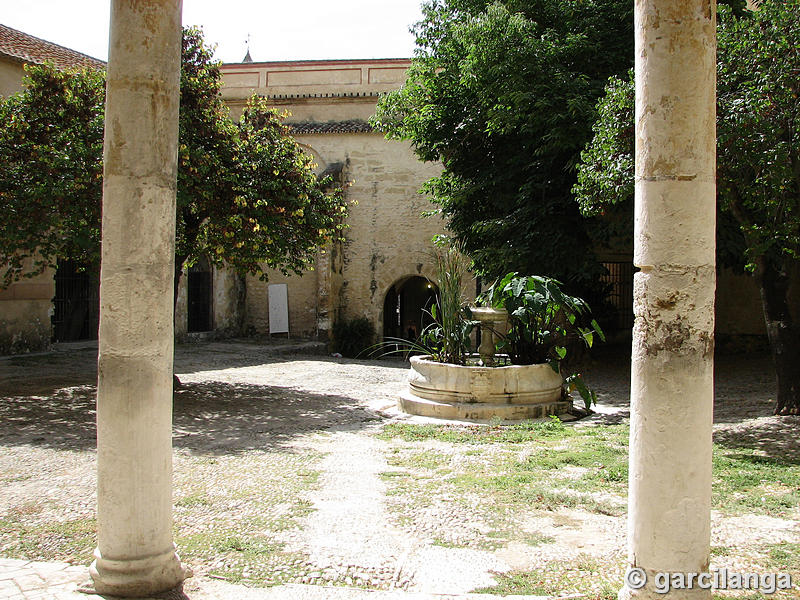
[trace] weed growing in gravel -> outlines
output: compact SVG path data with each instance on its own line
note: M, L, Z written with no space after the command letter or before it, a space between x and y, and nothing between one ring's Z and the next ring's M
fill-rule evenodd
M92 553L96 543L96 520L92 518L85 518L66 521L52 521L34 524L30 524L28 516L24 514L9 514L0 519L0 552L4 557L34 560L56 560L81 564L88 564L92 559Z
M750 512L785 518L796 518L798 506L800 506L800 465L796 460L758 455L755 450L743 448L727 448L716 444L713 461L714 481L713 507L731 514L738 514Z
M616 600L624 572L624 565L620 561L612 562L595 558L585 555L580 555L573 561L553 561L547 564L547 569L526 571L511 571L507 573L495 573L496 586L472 590L476 593L507 595L511 594L561 597L576 594L587 600Z
M487 492L500 491L508 501L540 502L551 509L560 506L577 507L608 514L623 514L628 474L628 425L568 425L555 419L543 422L526 422L504 426L417 425L393 423L384 427L379 437L386 440L399 439L409 443L440 442L452 444L452 452L465 458L459 464L467 465L483 456L475 445L494 445L511 452L515 446L523 445L527 453L526 457L508 461L494 459L479 469L454 468L450 480L463 489L470 487ZM755 450L714 444L713 508L732 515L752 513L784 518L796 518L800 504L800 465L797 460L762 456ZM402 450L394 449L393 464L414 468L415 457L423 450L409 447ZM416 467L432 460L427 454ZM451 467L457 462L450 458ZM622 504L614 501L617 496Z
M545 437L561 437L568 436L571 429L566 428L560 420L555 417L548 421L525 421L515 424L503 426L487 426L477 425L473 426L451 425L417 425L401 423L392 423L385 426L378 437L386 440L399 437L405 441L437 440L442 442L476 444L487 443L521 443L535 440Z
M763 554L765 557L765 567L773 572L793 573L796 578L800 572L800 543L796 543L782 542L782 543L766 545L763 549Z
M212 503L205 494L201 492L194 492L196 493L189 494L180 498L176 502L176 506L183 507L188 507L208 505Z
M559 541L518 527L529 512L570 509L620 517L626 513L629 427L625 424L614 425L566 424L554 420L506 426L480 426L392 424L385 426L379 437L390 442L386 459L395 470L382 474L398 525L410 531L435 531L435 543L447 547L466 547L492 551L514 542L535 546ZM753 450L714 445L714 508L729 515L752 514L795 519L800 501L800 465L789 459L764 457ZM548 562L545 569L496 575L498 586L477 591L498 594L564 595L572 590L591 599L615 599L625 571L618 553L604 558ZM767 571L800 572L800 544L781 543L762 547L749 558ZM712 555L726 557L735 551L720 545L712 549Z
M204 457L182 456L180 462L186 462L179 471L176 488L178 495L175 513L175 540L182 558L197 569L231 582L259 586L269 586L289 582L300 582L308 572L307 556L286 550L286 543L302 525L302 519L314 510L312 503L301 496L304 491L312 489L317 485L320 474L315 468L322 455L318 453L253 452L235 457L227 456L211 459Z

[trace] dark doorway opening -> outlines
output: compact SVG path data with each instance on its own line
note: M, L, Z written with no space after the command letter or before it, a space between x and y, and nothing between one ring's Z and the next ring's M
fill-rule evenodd
M96 340L98 336L99 308L99 279L97 271L88 268L83 264L68 260L58 260L54 282L55 282L54 311L51 320L53 328L53 341L58 342L66 342L86 340Z
M415 340L420 334L433 320L430 314L431 308L436 301L438 288L426 278L418 276L413 276L399 280L388 291L385 298L383 315L384 337L391 337Z
M605 298L605 302L609 312L604 319L599 319L603 328L608 332L613 333L631 330L634 322L633 303L633 276L638 269L630 262L606 262L602 263L608 272L600 281L605 284L607 291Z
M199 332L210 331L213 327L213 318L212 314L213 304L213 293L212 274L209 262L205 257L201 257L188 271L187 280L187 294L188 332Z

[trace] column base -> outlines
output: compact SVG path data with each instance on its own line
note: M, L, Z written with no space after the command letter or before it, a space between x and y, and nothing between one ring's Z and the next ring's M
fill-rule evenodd
M192 575L191 570L183 566L173 546L170 550L165 553L145 558L128 560L114 560L103 558L98 547L94 552L95 559L89 568L93 593L135 598L148 597L175 588Z

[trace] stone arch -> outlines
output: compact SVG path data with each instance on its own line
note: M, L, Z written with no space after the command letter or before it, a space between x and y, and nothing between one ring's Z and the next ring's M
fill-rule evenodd
M297 142L297 145L301 148L303 152L311 156L315 164L314 173L318 176L322 175L328 167L328 162L324 160L320 154L311 146L303 143Z
M385 292L381 316L383 336L410 339L415 339L432 320L430 311L438 293L438 286L428 278L420 275L407 275L396 280Z

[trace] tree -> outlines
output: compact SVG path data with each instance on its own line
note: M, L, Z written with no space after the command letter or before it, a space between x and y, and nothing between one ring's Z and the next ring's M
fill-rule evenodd
M317 180L311 159L291 137L279 114L260 98L251 98L239 123L234 123L220 97L220 66L212 60L212 50L203 43L201 31L191 27L183 32L176 235L176 291L182 269L205 254L212 262L266 278L266 268L299 273L312 261L319 246L340 234L346 207L341 190L325 191L333 182ZM48 65L27 67L25 91L0 101L0 204L4 218L0 224L0 265L4 265L3 286L23 276L33 276L56 264L58 258L69 258L91 266L99 264L104 97L104 72L88 70L59 71Z
M423 7L424 19L414 27L418 47L403 88L382 98L372 123L392 138L410 140L419 159L442 162L443 174L427 182L424 188L438 204L456 238L461 241L480 273L496 278L510 271L549 274L583 290L599 272L582 219L569 193L575 178L574 166L586 141L590 138L596 103L610 74L625 72L632 64L632 5L627 0L589 0L579 3L569 0L430 0Z
M766 326L779 386L775 414L800 414L800 333L792 319L787 293L800 258L800 79L800 4L778 0L764 0L756 12L737 12L728 7L720 7L718 32L717 165L718 224L718 258L725 265L740 265L752 274L760 288ZM612 77L598 106L600 118L594 126L595 136L584 151L574 192L585 214L598 215L609 209L626 215L629 223L633 197L633 75L626 80Z

